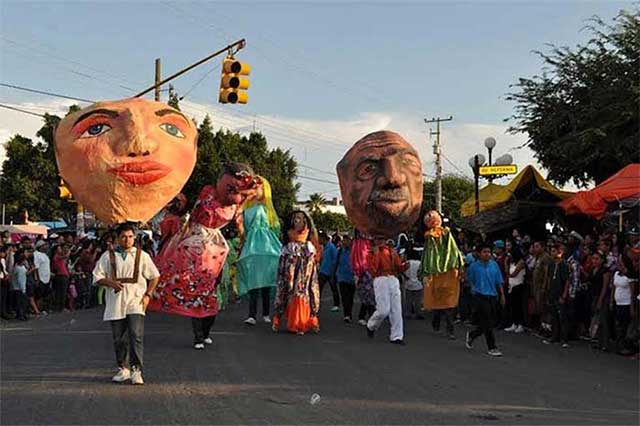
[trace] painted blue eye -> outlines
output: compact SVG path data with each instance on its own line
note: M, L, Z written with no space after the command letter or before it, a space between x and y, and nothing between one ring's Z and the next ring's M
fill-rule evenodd
M163 131L164 131L170 135L176 137L180 138L184 138L185 137L183 133L178 129L178 127L172 124L168 123L164 123L159 126Z
M95 124L91 126L79 137L84 138L97 137L111 130L110 126L106 124Z

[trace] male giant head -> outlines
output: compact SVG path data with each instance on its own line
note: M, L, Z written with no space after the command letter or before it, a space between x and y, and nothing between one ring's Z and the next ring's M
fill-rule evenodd
M378 131L367 135L355 143L338 164L337 169L341 192L347 214L357 229L366 235L392 237L410 227L418 218L422 202L423 183L421 162L416 150L397 133L389 131Z
M60 122L55 134L55 152L60 173L77 201L94 213L98 219L110 225L127 221L146 222L179 193L195 167L197 131L193 122L177 110L163 103L136 98L115 101L100 102L68 115Z

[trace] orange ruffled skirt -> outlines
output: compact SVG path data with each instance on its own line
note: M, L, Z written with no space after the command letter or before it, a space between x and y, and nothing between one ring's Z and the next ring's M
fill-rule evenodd
M317 316L312 316L310 306L303 297L293 297L287 305L284 316L286 320L288 331L294 333L305 333L309 331L319 332L319 320ZM273 327L276 331L280 326L281 321L280 317L276 315L273 319Z

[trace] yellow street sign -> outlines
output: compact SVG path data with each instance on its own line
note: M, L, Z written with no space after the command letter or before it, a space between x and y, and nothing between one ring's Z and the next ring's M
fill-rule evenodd
M501 165L499 166L481 166L479 169L479 174L482 176L492 175L515 174L517 173L517 165Z

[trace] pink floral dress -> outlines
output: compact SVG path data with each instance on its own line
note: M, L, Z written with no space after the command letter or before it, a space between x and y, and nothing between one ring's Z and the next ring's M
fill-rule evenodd
M217 288L218 281L229 250L227 243L220 230L235 218L238 211L238 205L222 206L217 198L215 187L206 185L202 190L186 227L176 234L165 244L155 260L161 275L153 300L149 303L149 309L167 313L200 318L216 315L218 311Z

